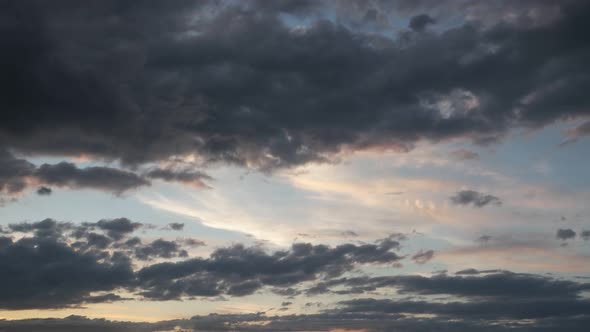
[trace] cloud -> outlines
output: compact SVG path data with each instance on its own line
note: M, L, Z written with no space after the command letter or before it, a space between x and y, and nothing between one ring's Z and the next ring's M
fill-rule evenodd
M492 239L492 236L488 235L483 235L476 239L476 243L477 242L481 244L485 244L489 243Z
M239 296L249 295L266 286L286 288L307 281L311 281L321 278L333 278L353 269L358 264L394 264L402 258L392 251L399 248L399 243L390 239L384 239L375 244L356 245L352 244L345 244L334 247L304 243L294 243L290 249L269 254L257 247L247 247L239 245L215 250L208 259L196 258L174 263L167 262L151 265L138 271L139 284L143 290L141 295L151 300L170 300L196 296L217 296L223 294Z
M92 189L112 192L118 195L138 188L151 185L150 179L157 179L169 182L177 182L201 188L210 188L204 181L213 179L203 172L186 170L178 171L170 169L152 169L141 175L122 169L99 166L80 168L73 163L63 161L56 164L43 164L38 167L24 159L20 159L7 150L0 148L0 195L14 197L27 189L28 187L41 184L36 191L38 195L50 195L52 191L49 186L65 187L75 189Z
M169 229L177 231L183 230L184 226L184 223L169 223L167 226Z
M433 250L429 250L425 251L420 250L419 252L412 256L412 260L413 260L418 264L424 264L429 261L434 257L434 252Z
M148 260L155 257L160 258L187 257L188 255L187 251L182 249L179 244L173 241L168 241L161 239L157 239L148 245L135 248L135 257L141 260Z
M430 277L415 275L386 276L376 277L356 277L335 279L319 283L306 291L308 295L313 295L325 293L346 294L360 294L394 287L398 293L410 296L423 295L449 295L458 298L473 299L488 298L514 300L520 299L577 298L580 292L590 289L590 284L581 284L571 281L559 280L539 275L514 273L509 271L495 270L488 270L480 271L473 269L456 272L456 276L449 276L445 274L441 274Z
M436 22L433 18L426 14L420 14L422 15L418 15L414 16L410 19L409 26L412 30L420 32L424 30L428 25L433 24Z
M491 303L486 306L477 303L473 308L490 310L490 315L475 316L466 303L432 303L415 301L397 302L391 300L365 299L341 302L339 308L316 314L305 314L273 316L265 313L223 314L198 315L190 318L155 322L120 322L103 319L91 319L80 316L71 316L64 318L10 320L0 321L0 328L8 332L32 330L43 332L59 330L64 332L89 330L96 331L135 331L139 332L172 331L267 331L407 331L411 332L432 331L449 331L466 332L474 330L488 332L536 332L560 330L579 332L585 331L590 321L588 315L564 315L564 310L556 307L557 303L524 303L525 307L518 309L512 302L504 308L498 303ZM511 309L517 309L507 317L524 316L532 312L536 319L524 322L511 319L495 319L494 315L500 312L506 312ZM573 301L561 304L571 306L573 312L578 313L588 305L582 301ZM425 314L418 317L406 313L414 313ZM403 306L407 306L408 311L403 311ZM428 315L431 311L439 314ZM467 312L461 317L460 312Z
M37 190L38 195L50 195L52 190L48 186L102 190L119 194L143 186L149 186L150 182L135 173L114 168L97 166L82 168L78 168L74 163L64 162L56 164L43 164L38 167L24 159L17 158L10 152L0 147L0 195L15 197L29 187L42 184Z
M199 330L228 330L245 329L255 331L290 330L318 330L350 328L377 330L388 330L398 328L409 331L439 330L443 327L459 331L471 331L475 327L497 331L539 331L570 326L572 331L583 331L581 320L586 319L590 302L579 295L590 289L590 285L546 276L495 270L481 271L470 269L453 276L442 274L431 276L409 275L342 277L319 280L312 295L328 292L339 294L364 293L393 288L403 297L395 299L358 298L327 305L318 314L275 316L268 316L263 313L223 315L218 314L150 323L129 323L87 319L75 316L60 319L0 321L0 328L7 331L19 331L23 329L44 331L54 327L60 331L97 330L167 331L181 328ZM128 260L115 253L105 256L104 252L93 250L81 251L53 238L35 235L14 242L7 238L0 242L0 265L11 267L13 274L3 274L0 295L2 308L53 308L75 304L110 302L123 299L111 290L122 288L138 291L153 291L156 284L168 283L168 290L173 296L146 299L178 299L180 285L175 283L190 274L190 289L181 289L182 293L204 296L213 296L221 291L230 296L244 296L254 292L270 282L283 289L289 284L299 283L292 276L306 268L308 274L327 273L335 257L355 256L354 262L382 261L380 254L367 258L367 252L376 252L374 245L333 247L305 244L294 245L291 249L268 254L255 247L249 248L238 246L216 249L208 259L187 260L182 262L153 264L134 273ZM46 221L20 225L20 229L38 230L51 228L76 229L76 225ZM526 327L510 324L506 320L534 319ZM46 281L63 274L69 275L67 282L54 284ZM294 307L293 301L283 301L281 307ZM443 301L436 300L437 296L453 296ZM10 260L28 258L17 265ZM304 280L317 281L316 276ZM94 295L97 290L104 294ZM424 317L412 318L414 314ZM377 247L386 245L382 241Z
M342 236L347 237L356 237L360 236L355 232L350 230L345 230L347 231L342 231L341 234Z
M558 229L556 233L556 238L562 240L567 240L572 239L576 236L576 232L570 229Z
M311 163L334 161L340 152L379 148L406 152L421 140L436 142L460 137L484 145L498 141L514 128L537 128L567 118L588 116L590 98L583 92L588 84L587 41L584 37L590 11L587 3L566 1L551 5L528 1L524 4L469 4L461 11L456 4L444 3L466 16L432 34L376 34L360 25L340 24L318 18L320 13L343 13L344 22L356 22L354 16L373 17L371 24L396 11L429 15L415 17L413 26L419 30L428 24L431 11L439 11L441 5L384 5L355 12L350 5L278 5L255 1L245 3L185 2L161 4L142 3L132 8L108 0L87 8L68 2L59 4L27 1L3 6L1 35L6 54L2 72L7 73L0 83L4 96L0 136L5 147L29 154L84 155L135 165L192 156L202 164L229 163L265 171ZM281 13L309 16L302 28L293 28ZM133 180L119 190L144 184ZM505 17L517 17L509 23Z
M387 299L382 300L372 299L358 299L341 302L345 307L341 310L348 313L397 314L405 313L416 314L428 314L467 319L487 319L494 318L498 320L505 319L539 319L551 317L573 317L585 314L590 307L590 301L575 299L565 299L545 300L541 299L512 301L498 300L441 303L421 301L395 301Z
M239 244L215 249L207 258L188 258L186 247L203 246L204 242L193 239L164 240L160 238L145 244L142 238L131 235L144 225L125 218L99 220L99 222L77 224L46 219L38 222L9 224L0 240L0 267L7 272L0 279L0 307L10 309L53 308L80 306L85 304L123 300L118 293L125 291L143 300L180 300L197 296L212 297L221 295L234 296L245 296L263 289L285 289L298 286L302 283L335 278L362 265L394 265L404 258L396 253L401 245L391 237L377 241L373 244L342 244L335 247L305 243L295 243L287 250L268 252L258 246L249 247ZM298 294L298 290L292 289L292 295ZM20 258L27 261L22 264L18 263ZM12 239L13 235L17 237L17 242Z
M47 196L52 194L52 189L48 187L42 186L38 188L36 192L37 192L38 195L43 196Z
M452 203L456 205L472 205L479 208L485 206L489 204L497 205L501 205L502 201L497 197L493 195L488 194L484 194L473 190L461 190L454 195L450 198Z
M121 170L107 167L89 167L81 169L76 167L73 163L62 162L54 165L43 164L34 172L34 176L38 178L44 183L51 185L78 188L91 188L114 192L119 194L131 189L135 189L142 186L150 185L150 182L131 172Z
M91 251L81 252L56 239L35 236L31 238L26 237L15 241L9 240L0 247L0 266L4 272L0 278L0 309L56 308L95 302L99 299L90 294L95 292L110 291L131 285L133 278L133 272L130 265L125 262L118 261L112 256L103 256ZM104 296L103 301L109 302L117 298Z
M100 229L105 230L110 237L116 240L119 240L130 233L134 232L136 229L142 226L142 224L137 222L133 222L126 218L117 218L115 219L105 219L98 221L95 225Z
M5 150L0 147L0 194L14 194L23 191L27 186L26 177L30 175L36 167L34 165L23 159L19 159L13 156L9 151Z
M586 241L588 241L590 238L590 230L583 230L582 232L581 230L580 236Z

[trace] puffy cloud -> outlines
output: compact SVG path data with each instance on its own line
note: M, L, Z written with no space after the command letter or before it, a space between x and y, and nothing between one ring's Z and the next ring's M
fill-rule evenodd
M567 240L575 238L576 234L576 232L571 229L558 229L556 233L556 238L562 240Z
M13 194L18 193L25 189L27 185L26 181L26 177L30 175L34 170L36 166L23 159L19 159L14 156L8 151L0 147L0 194Z
M35 236L31 238L26 237L13 242L4 243L0 248L0 266L4 272L0 278L0 308L6 309L55 308L94 302L101 300L108 303L119 298L111 296L98 298L91 295L95 292L112 291L119 288L131 285L134 276L130 265L124 261L119 261L110 256L101 255L92 251L83 252L53 238Z
M150 182L134 173L109 167L89 167L81 169L76 167L73 163L63 162L53 165L47 164L43 164L32 174L42 182L50 185L61 186L76 188L91 188L120 193L143 186L149 185Z
M479 208L483 207L489 204L497 205L501 205L502 201L497 197L493 195L488 194L484 194L473 190L463 190L458 192L453 196L451 198L451 202L456 205L472 205Z
M441 5L394 4L353 10L353 5L272 4L255 1L231 4L177 2L163 5L144 2L132 8L111 0L83 7L73 2L51 3L24 1L3 6L0 36L6 53L0 87L7 98L3 99L0 138L6 147L33 154L88 155L135 164L172 159L189 154L203 163L226 162L264 170L332 160L337 152L379 147L407 151L419 140L437 141L461 137L485 144L501 139L511 128L535 128L568 118L588 115L587 41L583 32L587 30L589 6L582 2L538 3L466 4L462 12L458 5L446 4L476 21L449 25L432 34L379 35L352 24L337 24L310 14L333 12L353 23L355 14L368 23L394 12L425 14L440 10ZM302 28L293 28L280 14L310 15L311 20ZM432 21L431 16L416 16L410 25L419 30ZM507 7L519 18L515 24L505 22ZM155 173L157 177L181 181L186 177Z
M36 192L37 192L38 195L43 196L47 196L52 194L52 189L48 187L42 186L38 188Z
M38 187L37 191L38 195L50 195L52 191L48 186L53 186L74 188L93 189L113 192L117 194L143 186L151 185L149 181L135 173L114 168L94 166L95 167L78 168L74 163L63 162L56 164L44 164L38 167L24 159L20 159L8 151L0 148L0 195L16 196L32 185L41 184L48 185Z
M104 219L97 222L95 226L100 229L105 230L110 237L116 240L119 240L129 233L131 233L141 226L143 225L137 222L133 222L126 218L117 218L108 220ZM90 227L95 225L89 224Z
M240 245L215 250L208 259L196 258L174 263L166 262L152 265L138 271L138 279L143 290L142 295L148 299L168 300L194 296L214 296L224 294L240 296L250 294L266 286L284 288L320 278L334 278L361 264L393 264L402 259L393 250L399 249L399 243L390 239L384 239L375 244L356 245L352 244L345 244L334 247L301 243L293 244L290 250L276 252L270 255L257 247L247 247Z
M144 225L125 218L118 218L89 223L77 224L46 219L38 222L11 224L3 232L0 242L0 267L11 273L3 274L0 290L0 301L6 309L55 308L82 305L86 303L108 302L122 299L117 294L121 289L133 293L138 297L149 300L180 300L187 297L228 295L233 296L244 296L266 288L270 290L297 287L304 282L335 278L362 265L373 264L394 265L403 258L396 253L401 245L392 236L372 244L342 244L335 247L305 243L295 243L289 250L281 250L270 253L257 246L249 247L240 244L215 249L208 258L187 258L188 253L185 248L205 245L202 241L191 239L178 239L174 241L159 239L146 243L139 237L130 235ZM135 271L135 264L142 260L141 268ZM20 233L16 242L9 236ZM292 288L291 295L296 295L300 292ZM27 260L19 265L19 259ZM24 292L19 288L28 288ZM17 294L24 294L18 299Z

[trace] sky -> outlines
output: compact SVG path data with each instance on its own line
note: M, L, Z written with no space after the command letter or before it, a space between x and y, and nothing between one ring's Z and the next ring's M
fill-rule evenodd
M590 324L590 75L590 4L585 1L504 0L196 1L20 1L0 1L0 90L0 331L137 331L141 332L250 331L587 331Z

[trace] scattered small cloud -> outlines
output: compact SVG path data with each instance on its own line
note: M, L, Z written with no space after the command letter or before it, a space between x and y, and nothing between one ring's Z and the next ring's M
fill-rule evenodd
M48 187L42 186L37 189L36 193L41 196L48 196L52 194L52 189Z
M496 196L488 194L484 194L473 190L463 190L458 192L450 198L452 203L456 205L471 205L480 208L490 204L499 206L503 203L500 198Z
M434 252L433 250L429 250L425 251L420 250L419 252L412 256L412 259L415 263L420 264L424 264L429 261L434 257Z
M556 233L556 238L562 240L567 240L575 238L576 234L576 232L571 229L558 229Z

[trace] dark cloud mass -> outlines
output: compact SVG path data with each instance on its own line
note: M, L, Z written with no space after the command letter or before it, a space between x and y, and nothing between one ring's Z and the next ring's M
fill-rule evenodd
M27 185L26 180L26 176L30 175L34 171L35 167L34 165L23 159L16 158L8 151L0 148L0 194L12 194L20 192L25 189Z
M36 192L37 192L38 195L43 196L47 196L52 194L52 189L48 187L42 186L38 188Z
M412 17L410 20L409 26L412 30L419 31L423 31L428 25L433 24L436 22L433 18L426 14L422 14Z
M49 195L53 192L48 186L54 186L78 189L96 189L121 194L126 191L150 185L149 181L135 173L114 168L94 166L95 167L78 168L74 163L64 162L56 164L43 164L38 167L24 159L20 159L8 151L0 148L0 196L13 196L25 191L28 187L39 183L47 185L37 188L37 195Z
M576 232L571 229L558 229L556 233L556 238L562 240L567 240L575 238L576 234Z
M479 208L483 207L489 204L497 205L501 205L502 201L497 197L493 195L488 194L484 194L473 190L463 190L458 192L450 198L452 203L456 205L472 205Z
M99 253L88 251L83 252L75 249L55 239L37 236L32 238L24 238L16 241L8 240L0 247L0 267L3 272L0 278L0 309L56 308L95 302L91 292L106 291L111 291L118 288L130 286L133 279L133 272L129 264L125 262L119 262L113 257L104 257ZM108 297L102 298L103 302L109 302L117 298Z
M587 320L590 303L582 294L590 289L590 284L546 276L497 270L463 270L454 275L436 274L430 277L414 275L369 276L356 274L355 268L365 264L395 264L403 258L395 253L400 247L395 235L371 244L345 244L334 246L295 243L287 250L268 252L257 246L249 247L240 244L215 249L207 258L187 258L181 241L156 240L144 245L142 239L130 235L143 225L121 218L91 223L76 224L46 219L38 222L10 224L0 239L0 267L3 271L0 282L0 309L58 308L127 300L117 293L125 291L136 299L151 300L174 300L198 297L243 296L265 290L294 297L324 294L395 294L386 290L393 290L402 297L376 299L363 297L325 306L318 314L273 316L262 313L243 315L225 315L217 314L153 323L131 323L94 320L73 316L63 319L0 321L2 331L76 331L80 330L113 331L166 331L178 329L227 331L327 330L341 328L353 328L386 331L398 329L413 331L440 330L439 326L448 326L450 331L468 331L496 326L489 331L519 331L520 325L510 325L512 320L533 319L537 322L521 331L555 330L556 326L571 326L567 331L583 331L578 324ZM284 301L278 311L286 311L295 306L296 301ZM411 258L430 256L430 251L422 251ZM152 259L181 259L177 261L150 262ZM407 314L430 315L430 318L413 318ZM136 266L134 259L143 260L148 265ZM441 297L453 296L453 301L437 301Z
M158 263L142 269L138 272L138 280L145 291L141 294L149 299L167 300L195 296L212 296L224 294L241 296L251 294L265 286L279 287L283 288L296 285L305 281L311 281L321 278L333 278L353 269L358 264L393 264L402 259L393 250L399 248L399 242L389 239L385 239L375 244L358 245L346 244L333 247L300 243L293 244L290 250L268 254L259 248L240 245L215 250L208 259L197 258L175 263Z
M163 181L205 188L215 180L205 172L219 165L233 165L266 173L308 164L338 162L347 154L364 150L408 152L421 143L457 142L457 147L494 145L515 131L536 129L575 119L561 147L590 136L590 1L501 0L278 1L136 1L18 0L0 2L0 94L0 207L29 193L48 196L56 189L92 189L120 195ZM258 294L271 294L258 304L273 306L264 312L241 314L215 314L156 322L118 322L74 316L58 319L0 320L0 331L388 331L509 331L514 332L587 331L590 324L590 285L563 270L548 274L518 273L500 269L479 270L462 265L443 266L453 253L423 249L426 238L407 247L413 251L404 253L403 241L415 240L398 234L373 242L363 242L363 226L330 230L337 244L299 243L280 249L238 243L212 248L203 257L194 254L208 248L202 240L182 237L183 223L151 225L122 217L81 223L46 220L3 224L0 228L0 310L73 309L95 304L125 301L221 300ZM449 194L452 205L480 208L502 205L501 197L468 189ZM580 240L555 255L539 256L534 246L526 250L536 260L572 254L576 263L587 244ZM505 241L491 229L471 249L493 256L497 251L489 244ZM590 239L590 230L557 229L556 240ZM459 162L479 160L479 153L459 147L448 155ZM438 226L440 245L455 243L454 237ZM519 220L536 216L510 207L507 212ZM396 269L405 261L419 274L407 275ZM443 259L430 276L426 272L438 254ZM584 216L565 211L578 228ZM452 223L459 233L483 231ZM499 255L485 264L507 261ZM57 197L43 197L45 204Z
M144 245L144 240L131 234L145 225L125 218L99 220L95 223L76 224L48 219L32 223L9 224L0 240L0 267L5 271L0 278L0 308L10 309L55 308L83 305L87 303L108 302L123 300L115 293L119 290L126 290L145 300L177 300L199 296L208 297L223 295L236 296L246 296L267 287L285 288L320 279L332 279L365 264L378 264L393 265L404 258L395 253L401 245L391 237L380 240L373 244L344 244L334 247L304 243L296 243L288 250L269 253L258 246L248 247L240 244L215 249L208 258L188 258L188 248L205 245L202 241L191 239L166 240L160 238ZM142 261L141 268L136 268L136 261Z
M158 179L163 180L169 182L178 182L192 185L198 187L206 188L209 186L202 180L213 180L210 176L202 172L197 171L185 170L177 171L169 169L153 169L146 173L146 177L153 179Z
M134 231L142 225L141 223L133 222L126 218L116 218L118 219L105 220L101 220L96 223L96 225L98 228L106 231L108 235L114 239L119 240L128 234Z
M73 163L62 162L54 165L43 164L34 172L34 176L38 178L44 183L57 186L66 186L76 188L94 188L119 193L142 186L149 185L148 181L133 173L113 168L105 167L89 167L82 169L77 168Z
M510 128L543 126L562 119L588 115L590 97L585 92L590 83L586 60L589 55L588 27L590 8L586 2L567 1L551 4L529 1L499 5L465 4L464 9L473 20L428 33L414 34L405 30L383 35L363 30L359 25L350 25L356 7L346 1L341 7L342 23L320 18L306 22L301 28L293 28L282 14L294 15L294 19L325 10L330 5L310 2L204 2L176 1L163 4L146 1L130 6L112 0L84 6L76 2L9 1L2 4L0 39L5 49L0 87L3 91L0 120L0 141L6 147L33 154L91 155L134 165L192 153L205 162L227 162L264 170L330 160L342 148L357 150L379 146L407 152L418 140L438 141L461 136L483 144L500 139ZM362 19L372 25L393 9L403 13L442 7L438 4L404 4L400 1L362 11ZM409 21L412 28L420 31L434 20L423 12ZM499 21L501 6L511 10L517 18L509 22ZM185 181L187 177L155 172L154 177ZM446 2L447 7L460 10L459 5ZM19 183L13 183L3 188L17 188ZM135 179L128 186L143 184ZM534 21L529 16L536 9Z

